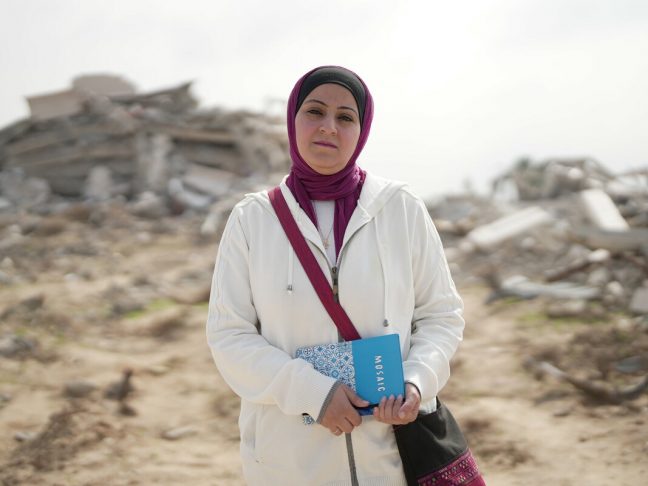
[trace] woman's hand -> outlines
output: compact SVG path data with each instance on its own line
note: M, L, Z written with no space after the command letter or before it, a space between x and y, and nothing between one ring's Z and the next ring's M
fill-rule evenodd
M394 425L403 425L414 421L418 414L421 398L417 387L410 383L406 383L405 388L405 402L401 395L395 398L392 394L389 398L383 397L378 406L373 409L373 414L376 419L381 422Z
M355 407L365 407L369 405L369 401L363 400L350 388L343 384L335 390L320 422L324 426L330 430L334 435L338 436L344 433L351 433L354 428L361 424L362 420Z

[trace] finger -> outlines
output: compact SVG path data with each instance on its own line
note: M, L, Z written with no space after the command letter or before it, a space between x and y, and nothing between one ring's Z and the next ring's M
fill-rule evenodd
M394 403L396 399L394 395L390 395L386 402L385 403L384 418L386 422L391 422L393 419L393 409Z
M342 430L340 428L336 427L332 432L335 436L340 436L342 434Z
M352 432L354 427L352 423L345 419L337 426L345 433L350 433Z
M398 420L399 415L399 411L403 403L403 397L402 395L398 395L394 401L392 408L392 419L396 421L397 420Z
M362 419L360 415L354 410L352 414L348 415L346 418L354 427L358 426L362 423Z
M379 403L378 410L378 418L381 422L385 420L385 408L387 400L387 398L386 397L382 397Z
M345 387L345 392L349 400L354 406L359 407L365 407L369 405L368 401L361 398L351 389L347 387L346 389Z
M410 415L414 411L417 406L416 402L418 401L414 395L409 394L400 409L398 413L398 418L403 419Z

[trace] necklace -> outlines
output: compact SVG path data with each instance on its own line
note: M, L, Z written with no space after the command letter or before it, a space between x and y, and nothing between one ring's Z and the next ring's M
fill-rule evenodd
M331 235L331 233L333 229L334 223L332 223L330 228L326 236L326 238L320 231L320 235L322 238L325 250L329 250L328 249L330 245L329 239ZM318 231L319 233L319 229L318 227Z

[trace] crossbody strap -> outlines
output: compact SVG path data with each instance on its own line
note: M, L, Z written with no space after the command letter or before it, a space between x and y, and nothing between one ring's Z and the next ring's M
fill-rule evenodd
M286 234L299 260L314 288L319 298L335 324L343 338L347 341L360 339L360 335L344 310L334 297L333 292L323 272L296 223L281 191L280 187L275 187L268 192L271 203Z

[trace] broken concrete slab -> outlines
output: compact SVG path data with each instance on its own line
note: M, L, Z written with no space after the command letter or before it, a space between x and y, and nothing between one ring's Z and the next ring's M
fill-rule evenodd
M636 314L641 314L645 315L648 314L648 284L644 283L643 286L636 289L632 297L629 307L630 311Z
M630 228L626 230L617 231L613 230L606 230L590 227L573 227L571 230L572 236L577 240L582 242L591 248L602 248L614 252L629 250L638 250L648 247L648 228Z
M45 203L50 197L51 191L48 182L44 179L32 177L27 177L24 172L18 169L14 169L0 172L0 193L15 206L19 208L31 208Z
M502 217L488 224L476 228L466 235L467 240L478 248L486 251L495 247L504 241L518 236L536 227L547 224L553 221L553 217L548 212L537 206L532 206Z
M590 189L579 192L579 199L586 215L593 224L600 229L616 231L623 231L629 229L629 225L625 220L610 197L602 190L598 189Z
M183 183L187 188L195 190L201 193L210 195L216 198L221 198L229 194L233 185L238 178L236 175L230 172L213 168L201 166L196 164L190 164L187 171L182 177Z
M576 300L588 300L598 298L601 292L598 288L579 285L569 282L558 282L547 284L531 281L527 277L520 275L515 275L503 280L497 290L499 296L512 296L527 299L543 296L559 299Z
M85 198L96 201L107 201L114 195L114 184L112 178L112 172L108 167L99 165L93 168L88 176L88 177L84 191Z

